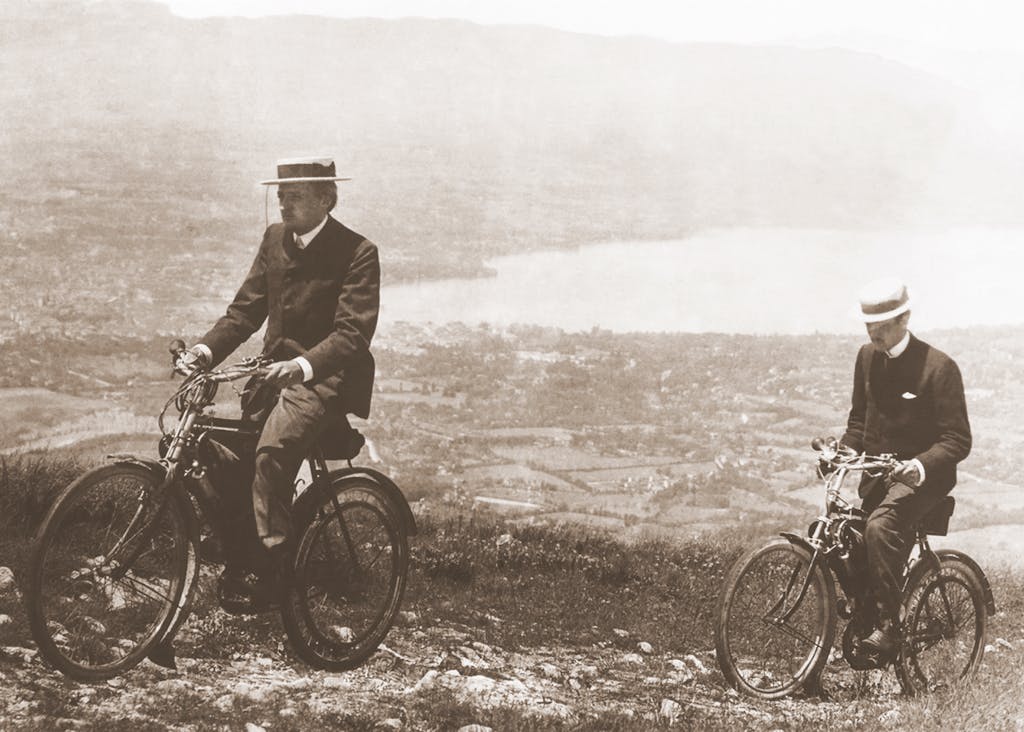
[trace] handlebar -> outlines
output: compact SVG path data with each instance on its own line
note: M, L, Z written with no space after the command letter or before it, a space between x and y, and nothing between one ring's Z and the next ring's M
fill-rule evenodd
M828 464L836 469L845 468L848 472L879 471L883 473L892 471L902 463L895 454L885 453L877 455L871 455L857 452L851 448L839 442L833 437L826 438L816 437L811 442L812 449L819 453L819 460Z

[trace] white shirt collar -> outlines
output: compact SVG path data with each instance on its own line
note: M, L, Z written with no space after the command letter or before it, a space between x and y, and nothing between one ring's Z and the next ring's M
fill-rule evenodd
M325 216L323 220L314 228L308 232L302 235L295 234L294 237L295 242L299 249L303 249L311 243L313 239L317 236L327 223L328 216Z
M908 330L900 341L886 352L889 358L899 358L906 349L910 341L910 333Z

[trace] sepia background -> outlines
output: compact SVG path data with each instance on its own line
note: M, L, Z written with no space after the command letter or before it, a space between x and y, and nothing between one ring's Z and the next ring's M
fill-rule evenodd
M112 452L154 453L157 412L172 391L166 345L173 336L193 340L222 312L248 267L266 222L277 220L274 193L256 184L272 176L277 158L323 153L352 181L340 184L339 219L380 246L384 285L372 419L361 427L427 527L418 559L427 589L412 590L413 611L488 625L479 618L526 612L495 587L547 597L532 569L509 577L491 540L547 531L612 540L600 553L644 562L623 548L664 541L704 575L689 590L705 597L684 629L664 625L676 597L624 599L618 589L601 589L611 609L574 619L569 597L528 621L533 631L489 630L502 643L562 642L537 627L573 626L587 644L664 634L661 647L704 650L711 616L710 602L734 546L805 525L821 505L809 439L840 432L845 421L861 324L850 314L860 284L880 274L901 274L911 284L914 332L954 357L963 370L976 447L962 468L953 533L946 540L1012 577L1020 559L1024 493L1016 470L1023 431L1024 56L1016 38L1020 17L1013 3L380 3L5 0L0 4L0 453L5 466L90 465ZM450 523L471 520L486 526L478 540L446 544ZM438 595L459 596L476 620L439 604ZM216 724L239 720L202 702ZM226 389L219 413L235 410Z

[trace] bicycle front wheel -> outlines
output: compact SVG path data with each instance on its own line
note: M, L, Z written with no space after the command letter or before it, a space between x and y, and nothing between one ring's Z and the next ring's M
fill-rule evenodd
M160 478L141 466L113 464L90 471L67 487L54 503L39 529L31 552L25 597L31 632L45 660L73 679L91 682L111 678L140 662L169 625L184 585L189 547L186 521L180 501L160 494Z
M971 567L955 558L943 557L939 571L925 573L906 593L903 643L897 666L898 677L905 692L911 695L945 689L974 674L980 665L984 650L987 625L987 611L984 592L980 581Z
M765 699L776 699L790 694L807 682L818 678L831 650L835 629L835 589L821 563L812 564L810 552L779 537L740 558L730 571L719 604L716 631L716 657L726 680L736 689L749 695Z
M282 606L282 620L293 648L302 659L317 668L343 670L356 667L375 651L389 630L398 611L405 586L409 561L407 536L403 522L389 496L373 481L357 478L339 480L332 488L333 496L325 496L304 532L298 545L286 599Z

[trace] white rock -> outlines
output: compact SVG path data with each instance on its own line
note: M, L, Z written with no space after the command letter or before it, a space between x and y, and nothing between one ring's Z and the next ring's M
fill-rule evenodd
M490 727L478 724L469 724L458 728L457 732L493 732L493 729Z
M506 545L511 544L514 540L511 534L506 533L499 536L496 541L496 546L502 546Z
M542 676L551 679L559 679L561 675L557 667L549 663L542 663L538 668Z
M649 643L644 641L640 641L637 645L638 650L642 653L648 655L654 652L653 646Z
M9 615L5 614L0 614L0 627L8 625L12 623L12 619Z
M37 655L37 651L32 649L15 646L5 646L0 649L0 657L19 662L25 665L31 664L35 659Z
M437 679L440 676L440 672L435 669L431 669L409 690L413 693L428 690L432 688L436 685Z
M997 649L995 645L991 644L986 644L984 648L984 652L987 653L996 653Z
M217 698L213 703L214 707L219 711L223 713L231 712L234 708L234 697L232 694L228 693Z
M352 642L354 635L352 629L346 626L333 626L331 630L337 640L343 643L348 643Z
M702 661L693 654L688 654L684 660L699 674L708 674L709 671Z
M250 722L245 723L245 732L266 732L265 728L261 726Z
M490 654L494 652L493 648L486 644L479 641L474 641L469 645L479 653Z
M350 689L353 685L351 681L344 677L335 675L329 675L331 676L326 676L317 683L322 687L336 690L341 689Z
M634 653L628 653L623 655L621 659L622 663L633 665L642 665L644 661L643 657L638 654Z
M167 695L171 695L176 694L190 690L194 686L191 682L185 679L176 678L162 679L151 688L161 693Z
M881 714L878 718L878 722L884 726L891 726L897 724L899 721L901 716L899 710L895 708Z
M402 720L397 718L390 718L379 721L374 725L374 729L385 730L401 730L403 726Z
M466 678L463 684L464 691L469 694L481 694L490 692L494 690L496 683L495 679L487 676L479 675L475 675Z
M682 671L687 670L687 666L685 662L679 659L669 659L668 664L676 671Z
M998 638L994 641L996 646L1004 648L1008 650L1014 650L1013 644L1003 638Z
M643 678L642 684L646 686L657 686L662 684L663 680L656 676L648 676Z
M662 700L659 712L659 716L664 719L670 724L674 724L678 718L682 710L681 704L671 699L666 698Z
M82 616L82 624L91 632L98 635L104 635L108 632L105 626L101 621L89 616Z
M15 586L15 578L11 569L5 566L0 566L0 592L5 592L11 589Z
M396 616L396 624L400 626L413 626L419 623L420 619L419 614L413 611L404 610L398 612Z
M629 632L623 629L613 628L612 633L618 637L624 639L629 637Z

